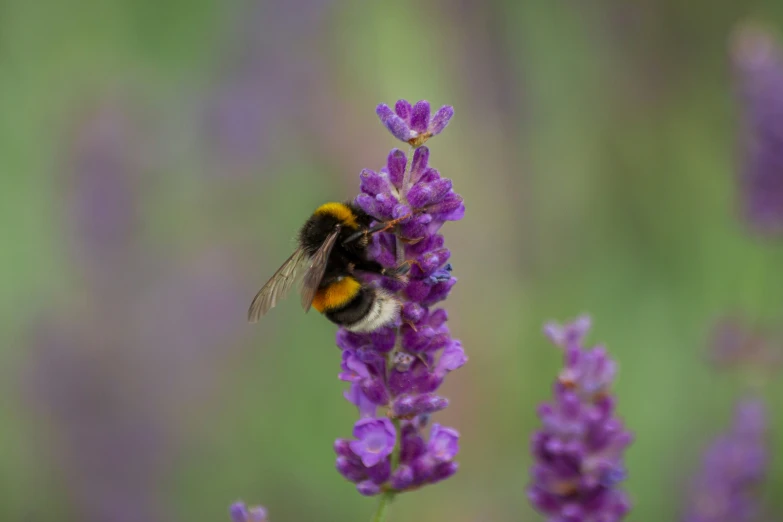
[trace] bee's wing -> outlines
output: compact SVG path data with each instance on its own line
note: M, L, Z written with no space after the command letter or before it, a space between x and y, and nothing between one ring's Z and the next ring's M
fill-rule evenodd
M314 298L325 272L329 257L340 231L340 227L337 227L326 239L319 249L312 257L310 265L304 275L301 297L302 301L302 305L305 311L309 311Z
M276 305L278 300L284 297L291 287L297 275L301 270L304 265L303 261L306 257L305 251L300 247L290 256L262 288L258 292L251 303L248 312L248 322L256 322L272 308Z

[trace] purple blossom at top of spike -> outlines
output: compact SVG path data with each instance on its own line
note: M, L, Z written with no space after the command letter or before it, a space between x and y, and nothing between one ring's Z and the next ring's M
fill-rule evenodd
M229 511L232 522L268 522L268 517L267 510L262 506L252 506L248 507L244 502L239 501L231 505Z
M689 500L682 522L749 522L757 519L760 512L760 507L756 495L758 487L764 478L767 470L768 454L766 443L766 418L763 402L752 399L740 402L736 407L733 423L727 432L715 439L705 453L701 469L695 476L691 485Z
M431 137L441 133L448 124L454 113L453 106L443 106L432 116L429 102L423 99L412 105L406 100L401 99L395 105L394 110L384 103L377 105L376 112L384 126L398 139L416 147L420 146Z
M590 327L590 319L585 316L566 326L551 324L545 325L544 332L556 345L563 349L565 364L554 386L554 400L540 406L538 412L543 427L532 437L531 448L535 461L531 471L531 483L528 489L528 496L534 507L547 516L548 521L611 522L622 520L630 508L628 498L616 485L626 477L623 456L626 448L632 441L632 436L615 414L615 400L610 394L610 386L616 372L616 366L603 347L586 348L582 343Z
M435 306L447 297L456 280L452 273L451 254L439 232L444 222L461 220L465 210L462 198L452 190L452 183L429 164L429 149L413 138L438 134L445 126L454 111L448 106L430 119L428 103L420 102L413 106L401 100L393 111L383 104L377 112L394 135L417 146L411 158L400 149L392 150L382 168L377 171L365 169L360 174L360 193L354 201L378 222L400 220L393 231L375 234L369 247L370 257L386 267L409 265L406 281L379 278L372 282L397 295L402 305L398 323L370 333L359 334L342 329L337 332L337 345L342 351L340 379L351 384L345 398L358 407L361 418L354 427L355 440L339 439L335 444L337 470L365 496L385 492L398 493L443 480L456 472L459 435L456 430L436 424L426 433L430 416L448 406L449 401L436 393L448 374L464 365L468 361L461 343L450 336L445 309Z
M732 56L742 114L741 161L738 178L741 191L743 215L752 229L767 234L783 234L783 47L770 33L759 27L747 25L738 30L733 41Z

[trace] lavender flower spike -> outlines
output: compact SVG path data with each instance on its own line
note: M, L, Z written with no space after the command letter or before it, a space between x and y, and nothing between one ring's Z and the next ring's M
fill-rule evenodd
M232 522L267 522L267 512L265 508L261 506L256 506L248 507L241 501L233 504L229 510Z
M447 297L457 278L452 276L451 254L439 232L444 222L461 220L465 211L462 198L452 190L452 182L429 165L429 150L420 144L444 129L454 111L447 106L430 119L428 102L419 102L414 106L400 100L394 112L383 104L377 111L384 123L395 136L417 147L410 160L402 150L392 150L384 167L377 172L366 169L360 174L361 192L354 202L379 222L399 220L393 231L375 234L368 250L370 257L386 267L410 266L406 281L379 278L371 282L395 294L401 305L400 317L394 326L362 334L340 329L337 334L337 345L343 352L339 379L351 383L345 398L358 407L360 419L354 426L354 440L338 439L335 443L336 469L364 495L383 494L378 513L383 513L386 505L397 494L446 479L457 471L456 457L459 450L459 433L452 428L434 424L427 434L430 415L449 406L449 401L436 393L448 374L466 364L467 358L460 342L452 338L447 324L448 314L436 305Z
M759 400L747 400L737 405L733 423L729 431L715 440L705 454L701 471L697 474L691 486L690 501L682 521L687 522L749 522L757 519L760 510L754 495L766 472L768 455L765 443L766 429L764 405Z
M552 342L564 350L564 367L554 385L554 400L539 407L538 414L543 426L533 437L531 446L535 462L531 470L532 482L528 490L528 496L534 507L547 516L547 521L602 522L614 522L622 520L630 508L629 500L616 486L626 475L623 460L624 451L632 440L632 436L614 414L615 400L610 394L610 387L616 372L616 364L608 356L603 347L584 348L583 339L590 327L590 319L585 316L566 326L550 324L543 329Z
M746 221L753 230L770 235L783 234L783 48L770 33L759 27L747 25L738 30L732 43L732 59L738 86L739 101L741 106L743 125L741 140L741 158L739 181L742 197L742 210Z
M436 112L434 116L430 117L430 103L423 99L412 106L407 100L399 100L395 105L394 111L384 103L377 106L376 111L381 121L396 138L415 147L421 146L431 137L442 132L448 124L454 113L453 106L443 106Z

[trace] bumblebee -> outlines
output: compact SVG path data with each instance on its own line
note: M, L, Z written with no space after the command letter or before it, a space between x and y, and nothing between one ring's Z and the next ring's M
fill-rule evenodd
M390 229L405 218L382 223L372 226L373 218L351 202L340 203L332 202L319 206L300 230L298 236L298 247L255 296L248 311L248 321L255 322L277 304L278 300L284 297L302 273L301 303L306 312L313 307L331 321L351 331L360 332L370 332L394 321L399 315L400 303L392 294L383 289L368 285L355 276L356 271L378 274L404 280L409 265L388 269L368 258L367 249L371 236L375 233Z

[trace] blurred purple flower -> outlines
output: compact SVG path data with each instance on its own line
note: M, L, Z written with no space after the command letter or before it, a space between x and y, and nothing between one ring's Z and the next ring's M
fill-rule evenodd
M764 405L759 400L746 400L737 405L733 422L729 430L714 441L705 453L701 469L695 477L691 487L689 502L682 520L686 522L749 522L757 520L761 511L756 497L757 489L765 477L768 466L768 453L766 445L766 418Z
M378 104L376 112L384 126L398 139L416 147L423 145L429 138L442 132L448 124L454 113L453 106L443 106L430 118L430 103L423 99L412 106L407 100L399 100L395 105L394 111L385 104Z
M101 334L66 318L51 317L36 325L31 350L35 365L32 369L31 382L35 405L51 427L52 439L46 440L55 450L55 461L68 477L63 481L78 519L87 522L102 522L108 520L123 522L169 520L156 500L156 492L167 466L171 442L165 435L162 412L149 407L129 391L121 370L127 358L120 351L131 348L124 339L113 339L114 345L107 349L100 338ZM111 361L115 354L121 360Z
M79 121L68 154L65 191L69 224L68 237L71 241L71 251L78 266L85 265L85 272L107 270L114 263L123 263L137 233L138 217L137 185L139 181L138 164L135 158L137 138L127 112L119 100L111 100L98 105Z
M759 27L746 25L739 28L733 41L732 52L733 65L736 75L743 120L741 162L739 181L743 200L742 205L744 215L750 227L762 233L783 234L783 148L783 48L770 33Z
M59 462L77 519L86 522L175 520L164 508L159 495L162 480L171 466L193 410L189 404L202 403L214 380L216 361L236 339L235 319L242 316L241 295L230 259L218 251L151 256L135 226L138 194L127 187L134 187L139 167L126 152L134 147L135 127L129 128L128 108L115 103L101 105L77 128L75 148L71 151L70 176L74 181L67 211L76 216L68 235L81 257L77 266L84 269L76 291L67 293L67 305L45 311L34 326L28 377L34 407L52 424L50 432L54 461Z
M226 55L220 61L222 70L218 72L216 84L206 103L205 117L206 137L216 161L215 172L219 174L245 174L256 173L260 163L283 142L285 133L293 130L289 126L312 120L311 104L316 103L313 91L325 83L319 80L323 67L312 58L311 48L318 45L318 31L331 0L293 0L285 2L267 2L260 0L253 0L243 4L227 34L231 40ZM290 34L296 34L297 38L291 39ZM287 41L286 45L278 45L282 41Z
M254 506L248 507L242 502L237 502L230 506L230 514L232 522L267 522L268 516L266 509L262 506Z
M426 147L417 147L410 162L401 150L391 150L385 166L377 172L366 169L360 175L361 193L354 201L379 222L403 218L393 232L375 234L370 247L370 256L386 267L410 264L409 280L404 282L388 279L374 282L397 294L402 302L401 316L397 325L365 334L338 329L337 345L343 352L340 379L352 383L347 398L359 407L361 418L354 427L355 441L339 439L335 444L337 470L365 496L384 492L394 494L443 480L456 472L459 435L456 430L435 424L427 440L424 432L431 414L447 407L449 401L435 394L447 374L461 367L468 360L460 342L451 338L445 309L432 307L447 297L456 280L451 274L450 253L438 231L445 221L460 220L465 213L462 198L452 190L452 183L428 165L429 151ZM420 136L438 134L453 113L450 106L430 120L428 103L420 101L414 108L402 100L397 105L400 121Z
M94 302L79 317L63 312L50 315L34 326L38 336L33 349L30 380L37 408L53 423L53 446L70 479L67 484L83 522L172 520L159 503L159 483L173 464L181 438L186 435L187 425L203 415L187 406L207 400L214 384L216 364L237 336L231 326L243 311L233 304L242 302L234 286L224 276L232 271L228 264L215 265L216 271L197 269L190 278L189 267L164 272L165 283L146 288L141 283L136 293L125 294L120 303L103 301L105 294L98 293L88 298ZM137 280L145 277L141 271L130 276Z
M708 356L710 361L717 366L723 368L731 368L746 367L758 374L773 374L779 372L783 364L783 340L781 336L754 326L740 317L734 316L727 316L717 321L713 327L708 343Z
M565 327L549 323L544 330L552 342L564 350L564 368L554 386L554 401L540 406L538 412L543 427L532 438L531 447L535 462L531 470L532 482L528 490L528 495L534 507L547 516L550 521L612 522L622 520L631 506L626 495L616 487L626 476L623 460L624 451L632 441L632 435L615 415L615 400L610 394L610 387L616 373L616 364L608 356L603 347L585 348L582 341L590 327L589 317L582 317Z

